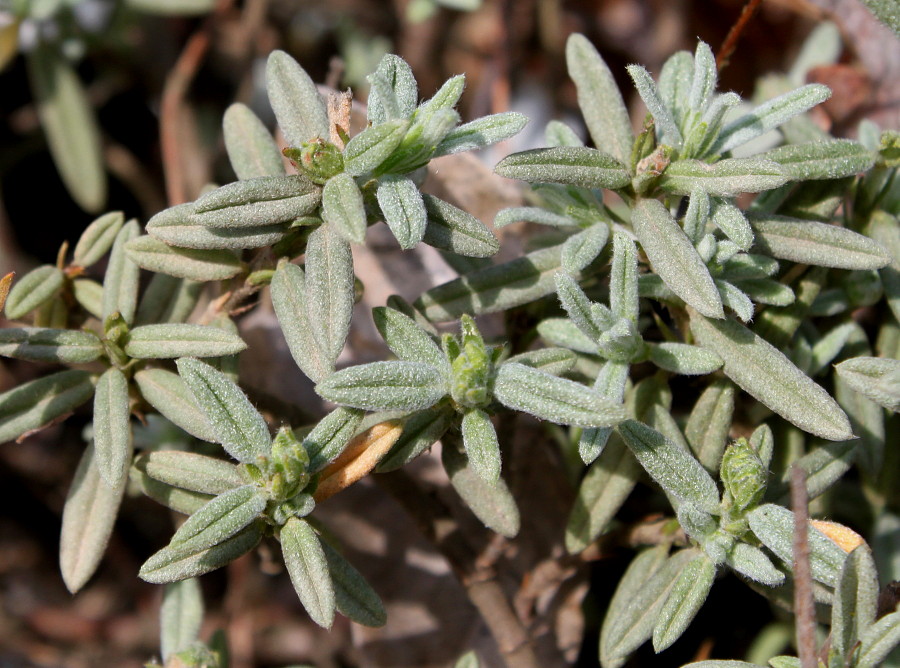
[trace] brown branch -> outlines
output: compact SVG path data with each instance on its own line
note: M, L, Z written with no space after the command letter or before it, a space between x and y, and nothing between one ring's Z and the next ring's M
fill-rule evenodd
M794 516L793 563L794 577L794 604L796 619L796 637L799 656L802 668L817 668L815 630L816 626L808 538L808 503L805 471L795 463L791 469L791 500Z
M731 56L734 52L737 46L738 41L746 26L761 6L763 0L747 0L738 19L729 31L716 56L716 64L720 73L727 66Z

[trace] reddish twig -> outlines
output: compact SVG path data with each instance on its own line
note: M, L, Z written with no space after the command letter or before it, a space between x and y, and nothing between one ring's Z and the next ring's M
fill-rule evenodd
M746 26L762 4L762 0L747 0L738 19L729 31L716 56L716 64L720 73L727 65L731 56L734 52L740 37Z
M791 499L794 517L793 561L794 579L794 602L796 621L796 637L799 656L802 668L817 668L815 630L815 614L809 553L808 532L808 503L805 471L795 463L791 469Z

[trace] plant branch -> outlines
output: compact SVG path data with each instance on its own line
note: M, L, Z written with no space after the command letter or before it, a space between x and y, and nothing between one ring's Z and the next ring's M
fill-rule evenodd
M808 503L805 474L802 468L796 463L791 466L791 500L794 516L793 568L794 572L794 605L796 617L796 637L799 656L802 668L817 668L815 632L815 614L809 553L808 532Z
M741 35L746 26L758 10L762 3L762 0L747 0L738 19L729 31L716 56L716 64L720 73L728 64L731 56L734 52Z

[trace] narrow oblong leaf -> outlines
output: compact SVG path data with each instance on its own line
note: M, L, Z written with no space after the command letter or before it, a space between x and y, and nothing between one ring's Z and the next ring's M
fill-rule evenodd
M75 472L63 510L60 544L60 565L64 582L70 592L75 593L83 587L94 573L104 553L111 534L125 487L121 484L114 488L104 482L98 469L93 446L88 445Z
M319 137L324 138L329 137L329 123L325 106L315 84L299 63L284 51L276 50L269 55L266 66L266 87L271 105L283 133L291 146L298 147L303 143Z
M654 429L634 420L626 420L617 427L618 432L642 466L664 490L681 501L688 502L708 512L718 512L719 494L715 483L697 460Z
M835 592L831 624L832 645L839 656L845 657L863 633L875 622L878 605L879 585L878 575L872 553L866 545L861 545L852 551L843 564Z
M483 148L499 142L514 136L522 130L528 122L528 118L522 114L514 112L505 112L486 116L461 125L451 130L437 146L434 153L435 157Z
M216 327L191 324L159 324L138 326L130 330L124 350L128 356L137 359L169 359L181 357L212 357L236 354L248 347L238 335Z
M586 338L589 352L597 352L596 343L603 334L601 327L593 320L591 308L592 304L576 280L566 273L560 272L556 277L557 295L572 324L577 327L581 335Z
M892 262L889 253L878 243L860 234L839 226L811 221L768 215L770 216L751 216L751 223L756 234L756 246L774 257L805 264L847 269L878 269Z
M685 631L701 608L711 589L716 574L716 565L704 554L700 554L688 563L679 574L659 613L653 632L652 638L654 651L658 653L672 645Z
M402 58L393 54L386 54L379 63L375 72L387 86L387 92L391 98L391 102L396 108L396 113L403 117L409 116L415 109L418 97L417 84L411 68ZM380 88L372 87L367 102L368 119L375 125L390 120L386 107L386 102L382 100L383 94Z
M91 266L101 259L111 248L119 231L124 223L124 213L116 211L105 214L94 220L81 234L73 252L73 263L83 267Z
M135 460L135 468L155 480L181 489L208 495L218 495L247 484L236 465L218 458L182 451L150 451L142 454Z
M5 442L37 429L72 411L92 396L94 390L94 386L89 372L78 370L67 370L25 383L0 395L0 442Z
M141 493L168 508L184 515L191 515L213 498L214 496L181 489L161 482L154 479L138 469L142 458L138 457L130 472L130 482L138 488Z
M96 465L105 483L114 489L125 483L133 449L130 419L130 403L127 378L118 368L111 367L98 378L95 390L93 424Z
M50 265L43 265L29 272L13 284L7 295L5 305L6 317L12 320L18 319L50 300L61 288L65 279L63 272L57 267Z
M634 230L655 271L672 291L700 312L713 318L724 318L724 313L720 296L705 264L682 229L660 201L653 199L644 199L639 202L632 215Z
M242 462L253 463L258 456L268 454L271 448L271 441L266 423L237 385L223 373L196 359L183 358L176 361L179 373L191 391L210 423L218 441L231 456Z
M27 328L12 328L0 330L0 356L10 357L33 361L58 362L77 364L90 362L98 358L103 352L103 346L97 336L90 332L73 330L26 327Z
M660 142L673 146L680 146L683 141L681 133L670 112L661 99L657 87L648 71L640 65L629 65L626 69L631 77L640 96L652 116L660 137Z
M194 211L194 203L188 203L169 208L153 216L147 224L147 231L149 235L167 244L182 248L205 249L235 249L256 248L273 244L283 237L286 231L286 225L282 224L242 227L212 228L192 221L191 216Z
M371 627L381 627L387 622L387 615L381 599L359 572L336 550L323 540L321 544L327 562L329 574L334 588L335 606L338 611L353 621Z
M447 403L441 403L435 406L413 414L404 421L402 434L389 451L379 462L376 471L385 472L395 470L408 463L440 439L455 420L457 416L456 411Z
M423 238L427 222L427 215L424 202L418 189L411 179L401 176L386 176L379 179L376 194L378 202L384 216L385 221L402 248L407 249L411 248L420 242Z
M576 357L572 351L564 348L542 348L511 356L507 361L519 363L556 375L560 375L571 369L575 365Z
M595 224L569 238L563 244L561 260L563 269L570 274L576 274L580 272L596 259L606 245L609 235L609 230L607 226L602 224Z
M623 163L630 159L633 137L629 116L612 72L587 38L579 34L571 34L566 43L566 60L569 73L576 85L579 105L594 144L599 147L606 147L612 156Z
M333 360L321 342L314 336L306 290L306 277L303 269L287 262L281 262L278 266L271 282L271 293L274 309L281 329L293 358L302 371L315 382L319 382L333 371Z
M422 241L436 248L467 257L486 258L496 254L500 248L499 242L489 228L477 218L439 198L426 194L422 194L427 216L427 222Z
M323 469L341 454L355 435L363 417L363 412L357 409L338 407L319 421L315 428L303 439L302 444L308 455L310 460L308 467L309 473L316 473Z
M782 353L764 339L733 320L712 320L691 312L690 322L691 330L700 345L719 354L724 359L724 373L740 387L787 420L805 431L829 440L846 440L852 437L850 423L845 413L829 394L801 371Z
M786 508L772 504L765 504L751 511L748 517L751 529L760 541L785 563L789 565L793 563L793 514ZM812 525L808 529L808 538L810 553L810 566L814 579L830 586L837 586L840 572L847 555L839 546Z
M310 525L301 519L290 518L280 530L279 537L286 566L293 585L304 607L315 623L329 630L333 622L335 607L335 592L326 556L318 537Z
M850 387L887 409L896 412L900 409L900 361L894 359L867 357L857 357L845 361L835 366L836 372Z
M329 179L324 186L322 194L322 217L325 222L335 227L344 238L350 242L360 244L364 243L367 224L365 208L362 194L353 178L349 174L342 172Z
M718 471L721 458L726 446L733 418L735 390L734 385L726 379L719 379L708 386L700 396L690 414L684 433L693 452L706 469L714 472Z
M191 209L185 210L187 223L213 228L239 228L268 227L289 222L314 212L321 202L321 190L301 175L260 177L238 181L222 186L203 195L194 202Z
M587 427L613 427L626 417L622 404L613 402L592 389L570 380L560 378L521 364L507 362L501 366L497 373L494 386L494 397L509 408L521 411L552 422Z
M376 307L372 312L373 317L376 327L390 350L401 360L425 363L440 369L444 369L449 373L449 362L441 349L431 336L420 328L413 319L398 311L387 307Z
M842 139L802 144L787 144L765 152L760 156L778 162L787 174L794 180L809 180L836 179L854 175L868 171L874 163L874 155L862 145L854 141Z
M721 367L723 363L722 359L714 353L696 346L672 342L665 342L649 345L650 360L657 366L665 370L682 375L703 375L711 373Z
M170 551L170 557L180 554L191 553L217 545L238 533L251 524L265 508L267 501L265 493L254 485L244 485L230 490L218 495L189 517L174 534L169 545L159 552Z
M619 362L612 360L607 360L598 374L593 387L604 396L616 402L623 401L625 391L631 366L625 362ZM586 464L592 463L601 453L613 431L611 427L584 429L579 440L578 447L582 461Z
M659 187L666 192L679 195L688 195L695 191L703 191L712 196L727 197L735 196L743 192L759 192L776 188L791 180L778 163L758 157L724 159L711 164L696 160L676 160L669 164L659 181Z
M117 235L110 256L103 284L103 320L117 312L121 315L125 322L130 324L133 320L137 303L140 269L139 265L129 258L125 248L128 243L140 236L140 226L136 220L131 220L123 226Z
M900 644L900 612L893 612L879 619L861 634L860 641L860 651L856 658L855 667L860 668L876 668L881 665L883 660Z
M637 323L639 312L638 267L637 250L634 242L622 232L616 230L613 241L613 259L610 274L610 307L613 314L620 318L627 318Z
M203 286L202 282L178 278L162 274L155 274L144 292L137 309L135 320L135 325L144 325L154 323L182 323L190 316L198 302Z
M56 166L68 191L79 206L88 211L99 211L107 198L107 185L99 130L93 108L75 70L57 46L42 41L25 56L31 88L36 100L38 113Z
M168 661L169 657L178 652L188 649L198 638L203 618L204 608L201 588L198 579L190 578L185 580L167 585L164 591L162 604L160 610L160 650L163 661Z
M125 248L128 257L142 268L158 273L199 281L212 281L229 279L239 273L243 267L241 261L233 252L226 250L208 250L188 249L173 247L150 236L141 236L128 243Z
M447 379L440 370L430 365L418 362L386 361L360 365L337 371L317 384L316 391L324 398L338 404L368 410L420 410L433 405L448 393Z
M470 409L463 416L461 427L463 442L466 453L473 470L488 482L496 482L499 478L501 467L500 447L496 432L488 414L480 409Z
M318 347L326 356L325 360L329 370L333 369L334 362L339 356L348 335L354 300L354 285L353 262L349 243L334 229L326 225L318 228L309 237L306 250L305 296L308 321Z
M555 147L557 148L534 149L512 154L499 162L494 168L496 173L507 178L517 179L529 182L570 184L590 188L604 188L613 189L622 188L630 184L631 177L624 164L615 158L595 149L584 147Z
M755 582L771 587L780 586L784 581L784 574L775 567L767 555L757 547L743 542L737 542L726 556L726 563L733 569Z
M196 438L210 442L219 442L216 433L205 414L200 408L190 389L179 375L163 369L143 369L134 374L134 378L145 400L171 422Z
M226 109L223 119L223 133L225 145L232 168L240 180L269 176L278 176L285 173L283 158L272 136L263 123L249 107L240 103L234 103Z
M409 127L409 120L395 119L368 128L353 137L347 144L343 153L345 172L354 177L360 176L372 172L388 158L401 143Z
M754 237L750 224L740 209L733 203L721 200L716 200L712 210L712 222L731 240L743 250L749 250L753 243Z
M568 318L550 318L540 322L537 329L539 334L544 341L552 345L568 348L576 352L594 355L599 354L596 342L587 336Z

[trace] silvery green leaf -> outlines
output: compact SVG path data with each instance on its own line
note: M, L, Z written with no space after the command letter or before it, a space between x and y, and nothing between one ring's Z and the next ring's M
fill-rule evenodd
M120 483L115 489L104 482L98 470L93 445L88 445L76 469L63 510L60 544L60 565L63 579L69 591L75 593L83 587L94 573L104 553L112 531L125 487Z
M126 253L130 259L144 269L177 277L201 281L225 280L238 274L243 268L240 259L233 253L227 250L197 250L172 247L150 236L141 236L125 245Z
M855 443L856 447L855 460L863 471L876 478L884 467L885 438L884 411L879 405L851 388L844 378L839 375L834 378L834 397L849 416L853 432L860 437Z
M768 469L771 464L772 457L774 452L774 438L771 427L766 424L760 424L752 433L749 439L749 444L757 453L764 466Z
M387 616L381 599L359 572L336 550L324 541L320 541L327 563L329 573L334 591L336 609L353 621L371 627L385 626Z
M434 324L425 318L424 315L404 299L398 295L392 295L387 298L386 305L390 308L400 312L414 320L421 329L437 339L440 335Z
M692 451L707 470L718 471L720 461L727 443L733 417L735 388L727 379L719 379L708 386L700 396L690 414L684 432Z
M807 494L810 499L816 498L832 487L857 461L857 450L860 444L857 440L826 443L813 449L795 461L796 465L805 473ZM790 474L788 470L782 477L779 487L773 491L773 498L780 498L784 503L788 503L789 495Z
M624 164L611 156L594 149L583 147L555 147L557 148L534 149L512 154L499 162L494 171L501 176L530 182L571 184L588 188L605 188L612 189L623 188L630 184L631 177Z
M649 344L650 359L656 366L673 373L684 375L703 375L711 373L722 366L723 362L719 356L712 352L696 346L672 342L665 342L657 344Z
M134 374L134 378L144 399L171 422L193 436L205 441L219 442L215 431L196 401L193 394L181 377L174 373L163 369L143 369Z
M522 114L514 112L503 112L505 113L492 114L461 125L450 131L437 146L433 157L480 149L499 142L518 134L528 122L528 118Z
M711 165L698 160L677 160L670 163L658 182L660 189L668 193L679 195L688 195L695 191L703 191L712 196L732 197L744 192L759 192L776 188L790 180L779 164L773 161L756 157L719 160Z
M688 206L682 225L685 233L692 243L697 244L704 235L706 230L711 204L709 195L704 190L698 190L691 193L689 197Z
M625 416L622 406L604 397L598 392L573 381L556 377L525 365L507 362L499 367L494 384L494 397L508 408L528 413L536 417L558 423L587 427L605 427L617 425Z
M102 319L102 297L103 291L102 286L96 281L89 279L81 278L77 278L72 281L72 290L74 298L83 309L98 319Z
M555 120L550 120L545 129L545 140L549 147L568 146L583 146L584 142L572 128L563 122ZM624 154L623 158L629 157ZM618 151L614 152L618 155Z
M637 323L639 312L638 276L637 250L633 241L626 234L616 230L613 240L613 258L610 273L610 305L612 313L619 318L625 318Z
M306 294L306 277L301 267L283 261L278 266L271 283L272 300L277 319L293 358L302 371L315 382L320 381L333 371L333 359L314 335L311 320L311 311Z
M864 543L852 551L845 561L841 570L835 593L832 615L831 632L832 646L839 656L845 657L863 633L875 622L878 604L879 586L878 575L872 554Z
M322 218L328 224L334 226L347 241L359 244L364 243L367 224L366 214L362 194L353 178L349 174L342 172L329 179L324 186L322 194Z
M139 572L139 577L147 582L160 584L178 581L192 577L197 577L226 565L254 548L262 537L262 529L259 522L253 522L240 531L209 547L195 549L179 546L168 546L160 550L145 561Z
M743 661L731 660L704 660L706 661L693 662L689 664L685 664L682 668L767 668L764 666ZM777 668L788 668L780 666Z
M111 248L119 231L124 223L124 213L116 211L105 214L94 220L84 231L79 238L73 253L73 263L82 267L87 267L91 266L101 259Z
M308 455L310 460L308 467L309 473L316 473L324 468L342 453L350 441L356 434L363 417L363 412L357 409L338 407L319 421L314 429L303 439L302 444Z
M408 463L440 439L457 418L457 412L448 404L442 402L435 406L413 414L403 421L403 432L391 449L379 462L376 471L385 472L395 470Z
M75 70L55 44L39 41L38 45L25 55L31 90L36 100L38 112L54 162L67 189L79 206L88 211L99 211L107 199L107 186L100 135L93 108Z
M716 153L723 153L744 144L828 99L831 95L830 88L821 84L809 84L779 96L755 108L752 112L740 117L728 125L722 130L710 151Z
M709 512L718 512L719 496L715 482L695 459L657 431L635 420L627 420L616 427L618 432L642 466L663 489L680 501L692 503L698 507Z
M429 334L422 330L413 319L393 309L385 307L376 307L372 312L373 317L376 327L389 348L399 359L412 362L421 362L449 372L449 362L440 347Z
M749 279L765 278L777 273L779 265L776 260L767 256L745 253L740 253L728 259L723 266L723 272L729 281L735 281Z
M415 302L415 306L431 321L442 322L456 319L467 313L477 315L501 311L536 300L555 291L555 275L561 267L561 246L554 246L529 253L508 263L494 265L428 290Z
M52 422L62 416L68 414L92 396L94 388L90 373L80 370L66 370L22 384L0 395L0 443L12 440Z
M223 131L226 150L233 170L240 180L269 176L279 176L285 173L283 158L273 137L263 123L249 107L240 103L234 103L226 109L223 119Z
M789 565L793 563L793 537L794 517L789 509L771 504L765 504L751 511L748 517L751 529L758 539L780 559ZM830 586L837 586L840 571L847 555L839 546L812 525L807 528L810 553L810 566L814 579Z
M215 0L125 0L125 4L131 8L143 12L154 14L160 14L165 16L176 15L187 15L204 14L213 10L215 4Z
M140 235L140 227L136 220L131 220L123 226L118 233L111 252L103 284L103 320L117 312L121 315L125 322L130 324L133 320L138 296L140 267L127 256L126 245Z
M272 447L268 428L264 420L237 385L224 374L205 363L192 358L183 358L176 361L179 373L194 395L197 402L209 421L218 441L232 457L241 462L253 463L259 455L267 455Z
M701 608L707 597L714 581L716 572L716 565L704 554L699 554L682 569L662 607L653 630L652 638L654 651L658 653L672 645L685 631Z
M861 634L860 639L861 646L854 665L858 668L877 668L900 643L900 612L893 612L879 619Z
M854 141L842 139L801 144L789 144L767 151L759 156L779 163L791 180L806 181L816 179L836 179L854 175L868 171L874 163L874 155L862 145Z
M585 339L585 346L581 346L575 349L583 352L596 353L596 342L602 336L603 331L594 321L591 314L591 303L575 279L566 273L561 272L556 275L557 295L570 320L578 329L580 333ZM587 350L582 350L586 346Z
M469 213L450 204L439 198L426 194L422 194L427 216L427 223L422 241L434 247L467 257L480 258L490 257L499 251L500 245L498 240L487 226Z
M827 367L837 356L854 335L859 335L861 328L855 321L849 321L834 327L821 337L812 348L812 359L808 374L814 376Z
M705 110L716 88L717 82L717 68L715 58L708 44L699 40L694 57L694 71L689 100L689 106L693 111L701 112Z
M132 432L130 422L130 403L127 378L118 368L111 367L99 377L95 388L93 425L94 435L95 461L104 483L115 489L124 484L133 451Z
M6 317L12 320L18 319L40 306L55 296L63 285L65 277L61 269L51 265L43 265L28 272L12 286L6 298L5 307Z
M771 587L781 586L785 578L784 574L775 567L767 555L760 549L744 542L737 542L726 556L726 563L733 569L755 582Z
M796 297L791 288L777 281L765 278L754 278L756 279L732 280L727 281L733 286L747 296L754 302L774 306L787 306L793 303Z
M87 331L27 327L19 328L0 329L0 356L10 357L33 361L58 362L77 364L91 362L103 354L103 346L97 336Z
M567 522L565 542L567 551L574 554L583 550L605 531L609 523L621 507L642 475L642 469L624 443L617 435L613 434L597 459L588 470L578 489L577 496Z
M777 258L790 260L799 263L846 269L878 269L890 263L891 258L887 250L878 243L862 235L845 228L835 225L785 217L784 216L751 216L751 223L756 234L756 245L763 251Z
M285 137L291 146L298 147L303 143L319 137L328 139L330 127L325 106L318 92L315 84L299 63L284 51L276 50L269 55L266 67L266 87L270 103Z
M712 222L744 251L749 250L753 243L753 232L748 221L740 209L732 203L721 199L715 199L712 211Z
M656 273L660 276L668 287L686 302L705 315L716 318L724 318L721 298L705 264L684 232L662 203L654 199L642 199L632 212L632 224L635 232Z
M566 45L566 60L569 73L576 85L578 96L578 103L595 145L608 147L610 154L623 163L630 159L633 140L631 125L628 113L612 73L591 43L581 34L571 34Z
M292 221L315 211L321 202L321 190L304 177L297 175L283 175L252 178L231 183L206 193L196 200L187 216L187 223L214 228L237 228L268 227Z
M338 371L325 378L317 384L316 391L324 398L337 404L369 410L420 410L432 406L448 393L447 380L440 370L428 364L418 362L386 361L359 365Z
M878 404L894 412L900 411L900 361L893 359L866 357L857 357L845 361L835 366L836 373L851 387Z
M130 483L136 486L141 493L168 508L184 515L191 515L213 498L213 496L185 490L165 484L150 477L140 470L142 459L138 457L130 472Z
M681 145L683 141L681 133L669 110L662 101L657 87L648 71L640 65L629 65L626 69L631 77L640 96L654 120L660 143L677 147Z
M609 237L609 228L603 224L595 224L568 238L563 244L561 261L563 269L570 274L578 274L597 258L604 248Z
M802 321L808 314L811 306L823 287L828 273L825 268L815 267L803 275L795 285L795 302L787 307L765 309L759 316L755 324L754 331L777 347L788 347Z
M191 216L194 211L194 203L187 203L166 209L151 218L146 228L149 235L170 245L184 248L207 249L232 249L257 248L273 244L282 238L286 230L286 225L280 225L219 228L213 228L191 221Z
M603 622L600 640L600 661L603 668L618 668L624 664L629 654L651 637L663 606L684 566L697 555L697 550L682 550L667 558L665 556L667 548L663 547L659 555L645 556L655 550L645 551L633 561L621 580Z
M367 128L352 138L345 148L343 154L345 173L355 177L371 172L381 165L397 148L405 136L410 122L403 119L397 119Z
M354 300L354 280L353 265L350 244L334 229L326 225L318 228L309 237L306 249L305 299L309 324L319 349L325 353L329 370L333 369L334 362L339 356L348 335Z
M235 354L247 348L246 344L238 335L215 327L192 324L160 324L137 326L130 331L124 349L127 356L137 359L171 359L181 357L211 357Z
M715 278L714 282L720 297L724 305L730 309L745 323L749 322L753 318L754 312L754 305L747 295L734 285L721 279Z
M556 375L560 375L571 369L575 365L576 357L573 351L560 347L543 348L522 353L510 357L507 361L519 363Z
M658 85L659 95L665 107L670 110L676 123L680 128L689 109L690 92L692 88L694 73L694 62L693 55L687 51L678 51L665 61L661 70Z
M589 338L568 318L550 318L540 322L537 327L538 332L542 339L552 345L568 348L574 351L594 355L598 354L597 344Z
M787 357L764 339L733 320L712 320L692 312L690 320L691 330L700 345L719 354L725 362L723 371L731 380L766 406L803 430L829 440L845 440L851 438L852 434L848 418L835 401L819 386L789 361Z
M788 77L793 85L802 84L810 70L821 65L830 65L837 62L843 50L843 45L840 31L836 24L830 21L823 21L814 28L804 41L800 51L797 55L789 72Z
M377 167L376 174L394 174L403 175L424 167L433 156L437 147L453 128L459 124L460 116L454 109L437 109L432 113L415 112L410 127L399 146L388 158Z
M174 451L151 451L141 454L135 464L138 469L155 480L180 489L211 495L218 495L247 484L235 464L216 458L189 452Z
M520 514L512 494L502 478L490 481L477 473L465 453L461 452L454 443L446 443L442 449L442 463L454 488L466 505L485 526L505 537L512 538L516 536L520 527Z
M432 98L422 103L416 111L417 116L421 116L426 117L434 114L443 109L451 109L456 106L461 96L465 86L465 75L456 75L447 80L435 94Z
M552 227L572 227L576 225L576 221L566 216L554 213L538 207L513 207L504 209L497 213L494 219L494 226L499 228L513 223L522 221L545 225Z
M393 54L386 54L379 63L375 73L383 84L387 85L387 90L383 92L378 85L371 88L367 104L368 120L375 126L393 118L387 112L387 100L382 101L385 96L390 98L389 102L395 113L401 118L408 118L415 109L418 98L417 84L411 68L402 58Z
M406 177L389 175L379 179L376 194L378 202L384 216L385 221L402 248L407 249L411 248L421 241L424 235L427 219L426 210L422 196L413 181Z
M871 214L866 230L867 235L880 244L889 251L892 261L889 265L881 268L879 272L884 288L887 303L896 319L900 319L900 225L895 217L881 210L877 210Z
M199 581L193 577L179 582L169 584L165 587L160 612L160 650L163 661L168 661L169 657L190 647L198 638L203 618L204 610L203 599Z
M155 274L147 287L139 303L135 317L135 325L142 325L156 323L179 323L184 321L190 316L198 301L203 287L202 282L178 278L164 274Z
M495 483L499 478L501 466L500 446L495 429L488 414L482 410L475 408L467 410L462 419L461 428L463 443L469 463L474 471L488 483Z
M453 668L480 668L481 665L478 659L478 657L474 650L469 652L468 652L462 656L454 663Z
M622 402L629 375L630 367L629 363L608 360L603 365L595 380L594 388L604 396L615 402ZM597 428L587 428L583 430L578 444L580 457L585 464L590 464L599 457L613 431L611 427L601 427Z
M335 607L335 592L324 550L316 533L306 521L292 517L280 529L279 538L285 563L293 585L301 602L314 622L329 630L333 622Z

